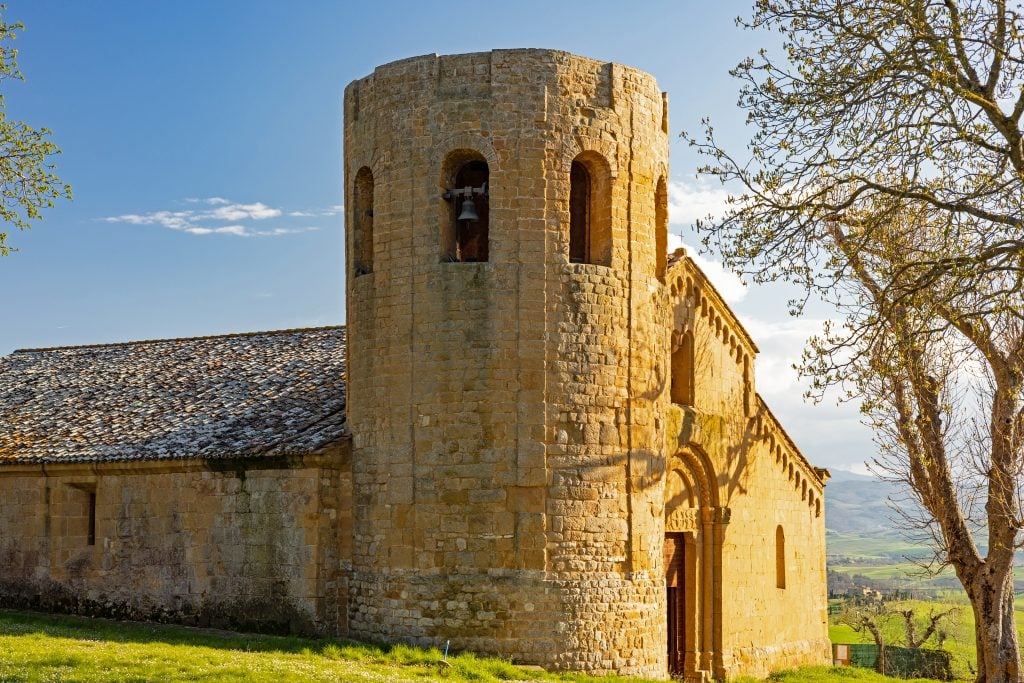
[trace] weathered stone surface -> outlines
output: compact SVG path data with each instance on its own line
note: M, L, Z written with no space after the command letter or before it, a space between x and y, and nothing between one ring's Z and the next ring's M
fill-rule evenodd
M354 436L353 483L356 501L349 611L352 634L493 652L545 666L661 676L667 672L665 533L682 533L688 557L682 585L687 604L676 665L689 676L757 673L799 661L827 662L821 479L790 442L754 391L755 345L691 260L681 253L666 259L668 132L666 100L651 76L632 69L549 50L497 50L489 53L418 57L382 66L345 89L347 300L351 355L349 421ZM486 249L451 247L461 230L480 229L454 221L463 200L445 201L468 159L487 164L488 195L474 203L487 217ZM572 162L582 163L589 175L587 253L573 247ZM689 339L690 396L674 405L672 356ZM786 588L777 588L777 553L784 565ZM787 543L775 547L779 527Z
M232 460L236 467L211 469L206 461L31 465L0 466L0 590L0 604L126 618L143 619L272 632L337 633L346 631L344 600L348 544L339 540L349 535L351 507L348 442L342 442L320 454L284 459ZM90 495L94 501L90 521Z
M220 458L310 453L345 436L345 329L340 327L322 328L16 351L0 360L0 462L107 462L117 460Z

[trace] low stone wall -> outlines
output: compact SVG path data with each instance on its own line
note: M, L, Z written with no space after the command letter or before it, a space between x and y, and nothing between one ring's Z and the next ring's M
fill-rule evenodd
M346 630L347 563L350 546L351 489L347 441L319 455L303 457L0 467L0 601L0 605L124 618L143 619L267 632L343 634Z
M817 639L791 641L776 645L751 646L738 649L730 653L730 675L741 675L759 677L767 676L770 672L810 665L831 665L831 641L826 637Z
M377 572L352 572L351 635L372 640L401 641L421 646L443 648L448 640L453 651L468 650L511 659L514 663L537 664L549 669L580 670L601 674L637 675L657 678L664 675L664 659L649 656L651 633L658 633L662 610L650 608L664 592L664 583L645 576L627 577L611 572L593 572L572 577L552 572L495 568L488 571L388 570ZM654 642L664 642L663 633Z

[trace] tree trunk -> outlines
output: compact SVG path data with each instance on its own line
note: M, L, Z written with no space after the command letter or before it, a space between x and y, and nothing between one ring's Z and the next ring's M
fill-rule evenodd
M975 631L978 668L976 683L1022 683L1017 632L1014 616L1013 566L1001 571L992 571L992 567L983 565L972 580L965 582L975 618Z
M865 619L864 622L865 625L871 633L876 645L878 649L877 672L885 676L885 644L879 627L875 622Z

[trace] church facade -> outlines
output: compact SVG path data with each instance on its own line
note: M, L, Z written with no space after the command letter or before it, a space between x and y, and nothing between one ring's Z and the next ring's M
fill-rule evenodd
M668 254L668 101L649 74L550 50L498 50L466 55L418 57L388 64L348 86L344 99L347 327L17 352L0 361L0 599L9 604L268 630L308 631L476 650L553 668L705 680L828 660L823 489L828 473L809 465L755 390L755 343L685 251Z

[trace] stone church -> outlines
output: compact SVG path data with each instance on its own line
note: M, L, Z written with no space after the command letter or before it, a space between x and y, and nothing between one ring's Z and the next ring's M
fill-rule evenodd
M463 648L549 668L709 680L828 660L823 489L828 473L809 464L755 390L756 344L685 252L668 255L668 102L651 75L549 49L417 57L386 65L346 87L344 108L347 328L339 327L18 351L0 360L0 605L270 631L328 634Z

